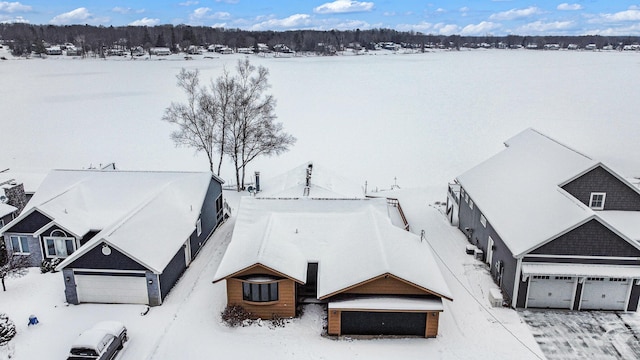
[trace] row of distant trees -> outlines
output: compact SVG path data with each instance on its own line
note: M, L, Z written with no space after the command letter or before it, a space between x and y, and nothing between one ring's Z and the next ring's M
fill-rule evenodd
M102 26L76 25L59 26L53 25L37 25L18 23L2 23L0 27L0 40L9 41L14 53L31 51L32 47L45 42L53 44L73 43L87 51L95 50L107 46L119 46L130 48L135 46L152 47L169 47L175 51L194 45L224 44L232 48L253 47L258 43L264 43L268 45L284 44L294 51L314 51L319 43L340 47L351 43L368 44L382 42L390 42L417 45L443 45L447 47L459 48L465 44L484 43L496 45L502 43L508 46L526 45L534 43L541 47L546 44L576 44L582 47L592 43L600 48L605 45L630 45L640 42L640 36L522 36L518 35L496 36L471 36L426 34L412 31L405 32L390 29L346 30L319 31L315 30L271 31L249 31L245 30L182 25L134 26L106 27Z

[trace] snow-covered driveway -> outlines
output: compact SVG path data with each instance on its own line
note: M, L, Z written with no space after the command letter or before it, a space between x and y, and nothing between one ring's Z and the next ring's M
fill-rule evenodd
M533 335L548 359L576 360L589 358L601 360L610 359L640 359L640 317L637 312L629 313L606 312L596 311L591 312L587 311L537 310L520 310L519 313L529 326Z

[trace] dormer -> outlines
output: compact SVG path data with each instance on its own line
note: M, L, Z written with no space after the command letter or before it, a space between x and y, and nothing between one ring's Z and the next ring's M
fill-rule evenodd
M562 189L566 191L581 202L595 211L606 210L640 211L640 193L638 189L611 170L599 162L593 167L560 185Z

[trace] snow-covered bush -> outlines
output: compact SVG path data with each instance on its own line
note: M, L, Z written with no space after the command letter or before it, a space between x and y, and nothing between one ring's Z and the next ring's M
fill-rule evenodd
M14 323L9 318L6 314L0 312L0 346L7 344L16 334L16 328Z
M222 313L222 320L226 322L229 325L233 327L241 326L245 326L245 324L250 324L251 317L251 313L246 310L240 305L227 305Z
M271 322L271 326L274 328L281 327L285 327L285 325L289 322L288 319L282 317L276 314L273 314L272 317Z
M46 260L42 260L40 268L42 274L49 272L55 272L55 267L61 262L61 258L55 258L51 260L44 259Z

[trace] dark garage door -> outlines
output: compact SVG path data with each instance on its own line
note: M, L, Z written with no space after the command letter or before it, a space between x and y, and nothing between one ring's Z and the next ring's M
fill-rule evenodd
M426 313L379 312L355 312L343 311L341 314L341 334L346 335L415 335L424 337L426 329Z

